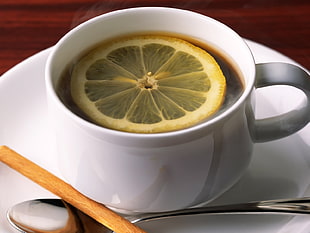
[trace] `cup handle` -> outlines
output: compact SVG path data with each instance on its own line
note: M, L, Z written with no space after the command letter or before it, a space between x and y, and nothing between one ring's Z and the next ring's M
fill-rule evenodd
M297 108L289 112L273 117L263 119L255 120L254 135L254 142L264 142L281 138L288 136L298 131L310 122L310 76L306 71L294 65L285 63L263 63L256 65L256 81L255 86L258 88L274 85L287 85L295 87L299 89L305 93L307 100L306 105L301 108Z

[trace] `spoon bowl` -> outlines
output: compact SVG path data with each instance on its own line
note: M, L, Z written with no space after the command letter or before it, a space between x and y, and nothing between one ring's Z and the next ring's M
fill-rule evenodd
M37 233L41 232L52 233L95 233L112 233L112 231L101 224L78 209L60 199L36 199L19 203L8 210L7 215L8 220L13 227L23 233ZM147 213L125 216L130 222L135 223L164 218L169 218L178 216L204 214L230 214L235 213L239 214L250 213L258 213L310 214L310 200L309 196L304 198L294 199L287 199L253 202L239 204L235 204L219 206L211 206L156 213Z

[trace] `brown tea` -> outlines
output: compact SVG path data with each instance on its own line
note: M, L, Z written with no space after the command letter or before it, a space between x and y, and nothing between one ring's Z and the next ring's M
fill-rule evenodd
M242 80L239 76L239 72L232 63L225 55L225 54L212 47L193 40L188 38L181 37L182 40L185 40L196 46L201 48L206 51L213 56L219 65L226 79L226 90L225 97L223 103L221 107L212 117L216 116L237 101L237 100L241 95L243 91L243 84ZM89 121L91 121L76 104L75 104L71 95L71 71L74 64L71 64L62 76L60 80L57 88L57 92L59 97L63 102L71 111ZM175 34L170 36L176 38ZM96 50L96 46L91 50ZM165 35L167 37L171 35Z

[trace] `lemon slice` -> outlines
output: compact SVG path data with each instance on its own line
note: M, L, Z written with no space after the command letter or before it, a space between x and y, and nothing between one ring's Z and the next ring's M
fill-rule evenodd
M101 45L85 56L74 66L71 79L71 94L74 101L81 110L94 122L105 127L118 130L139 133L153 133L170 131L182 129L196 124L214 114L220 107L224 99L226 87L225 78L219 66L213 57L204 50L188 42L178 38L154 35L148 36L132 36Z

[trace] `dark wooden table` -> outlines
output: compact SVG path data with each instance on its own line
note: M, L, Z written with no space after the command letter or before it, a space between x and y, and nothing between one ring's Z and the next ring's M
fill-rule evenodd
M44 49L54 45L68 30L86 20L97 15L117 9L140 6L167 6L193 10L215 18L230 26L242 36L268 46L288 56L310 70L310 0L147 0L70 0L1 0L0 5L0 76L2 74L26 58Z

